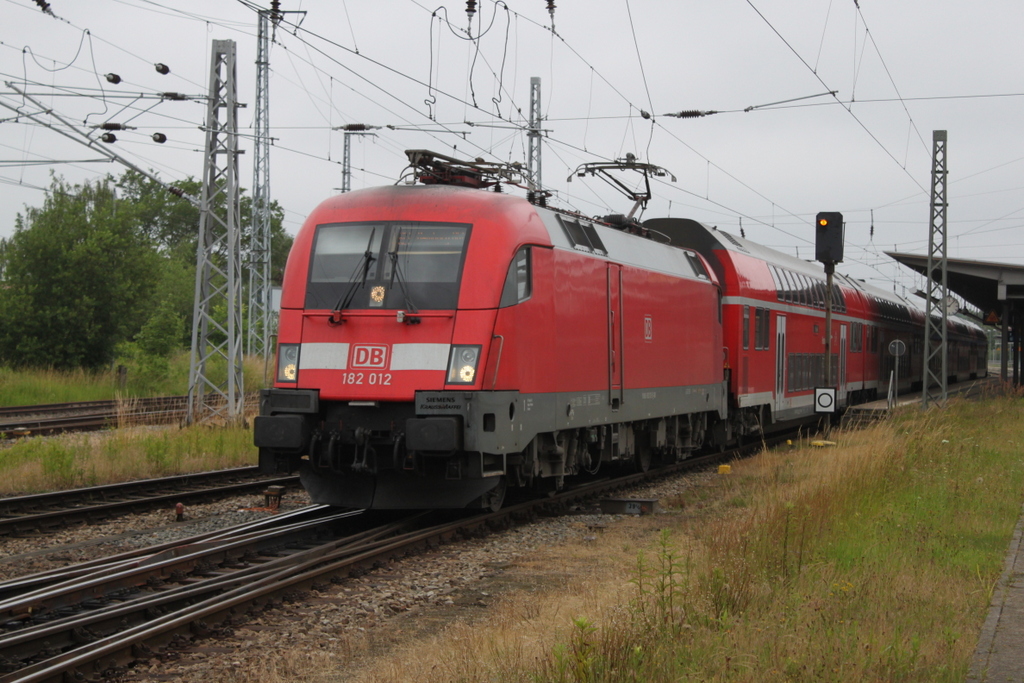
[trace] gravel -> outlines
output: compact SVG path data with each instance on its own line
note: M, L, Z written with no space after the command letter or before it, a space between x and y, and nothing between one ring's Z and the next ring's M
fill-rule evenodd
M172 661L156 658L127 672L125 680L138 682L238 680L238 671L258 669L269 653L291 650L312 652L327 651L354 640L387 640L384 651L394 645L395 623L402 618L401 637L412 638L442 629L446 622L485 610L493 602L488 582L521 559L540 549L591 540L600 529L623 519L621 515L603 515L596 505L478 538L455 543L396 561L360 577L345 579L299 595L294 600L246 618L218 638L201 640L190 648L176 653ZM175 523L173 509L125 516L93 525L84 525L33 538L0 539L0 580L67 565L144 546L155 545L267 517L270 512L254 507L263 504L262 497L249 495L186 508L186 522ZM715 476L709 471L671 477L614 495L618 498L672 498L704 484ZM282 511L310 504L304 491L291 491L282 499ZM362 656L376 649L369 646Z
M82 524L42 535L22 538L0 538L0 581L94 559L142 547L157 545L264 518L275 513L258 507L264 503L263 497L249 494L209 503L186 506L184 522L176 522L173 508L123 516L92 524ZM290 491L283 497L280 511L292 510L309 504L308 496L301 490Z
M595 506L520 526L477 539L460 542L390 563L375 571L299 595L295 601L276 605L274 609L247 617L220 637L199 642L196 646L176 654L173 661L154 659L130 672L126 680L142 683L173 680L194 683L227 680L248 680L239 671L257 671L266 664L268 654L284 651L326 652L359 640L369 643L365 649L387 651L394 646L395 632L408 639L441 630L446 622L485 610L494 600L488 591L489 581L519 560L544 548L591 540L600 529L622 520L622 515L602 515ZM664 499L680 495L716 476L705 471L673 477L619 493L615 497Z

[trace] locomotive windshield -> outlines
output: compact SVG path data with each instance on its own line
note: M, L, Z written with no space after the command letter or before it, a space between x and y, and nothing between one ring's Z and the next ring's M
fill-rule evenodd
M333 309L347 298L347 309L456 309L463 263L470 230L468 225L404 222L330 224L318 226L314 241L306 299L307 309Z

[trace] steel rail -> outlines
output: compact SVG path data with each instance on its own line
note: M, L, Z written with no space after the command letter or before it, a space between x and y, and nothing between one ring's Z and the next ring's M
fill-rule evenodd
M541 508L562 507L574 502L672 473L699 468L737 456L737 451L729 451L686 461L647 472L585 484L541 500L528 501L499 511L452 522L448 522L376 542L367 549L317 547L289 558L288 565L268 574L258 572L242 585L178 611L154 617L144 623L19 670L10 676L0 678L0 683L65 681L64 675L80 680L132 661L138 656L151 656L155 650L189 634L201 637L212 635L215 623L229 621L245 605L256 605L280 595L311 586L331 575L358 574L388 558L408 554L449 541L459 535L511 524L517 519L530 516Z
M257 466L197 473L84 488L13 497L0 498L0 536L37 531L127 510L159 508L164 505L238 494L273 485L293 486L298 483L298 476L261 477Z
M135 424L168 424L180 421L187 413L187 396L168 396L118 400L109 400L8 407L0 407L0 438L51 434L69 431L82 431L116 427L123 421ZM255 401L257 394L253 393L246 396L246 402Z
M24 620L40 622L0 636L0 669L10 674L45 653L55 654L147 622L163 614L183 610L198 601L269 575L294 562L295 555L311 556L317 548L322 554L339 547L364 548L384 535L397 533L408 521L386 524L353 533L345 530L346 523L358 522L362 511L328 512L324 506L312 506L313 518L273 528L236 534L229 540L186 545L174 551L159 553L113 575L100 569L82 579L7 601L2 607L7 616L20 612ZM330 531L336 535L329 543L314 545L314 551L302 550L300 546ZM161 586L153 582L154 572L163 577L178 577L175 586ZM92 609L97 599L118 600L114 603ZM74 614L70 608L71 602L80 605ZM40 612L31 611L46 601ZM221 569L210 569L210 563L216 563ZM83 601L82 596L97 596ZM128 589L137 589L135 597Z
M282 512L267 518L160 544L138 548L113 555L82 562L66 567L62 567L0 581L0 602L46 586L85 575L95 571L114 571L146 557L188 544L200 543L236 537L242 534L280 525L329 508L325 505L313 505L291 511Z

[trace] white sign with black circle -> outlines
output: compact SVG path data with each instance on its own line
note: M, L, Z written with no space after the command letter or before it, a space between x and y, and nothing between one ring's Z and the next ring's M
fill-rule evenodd
M814 403L815 413L834 413L836 409L836 388L832 387L815 387Z

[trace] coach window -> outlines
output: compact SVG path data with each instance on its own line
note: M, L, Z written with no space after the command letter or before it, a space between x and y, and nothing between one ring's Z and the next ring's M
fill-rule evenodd
M780 269L780 274L782 277L784 283L784 287L782 296L782 300L786 302L792 302L793 286L790 280L788 271L784 269Z
M773 264L769 264L769 270L772 277L776 292L778 300L782 300L781 287L779 277L776 268Z
M762 335L763 335L761 348L767 351L770 347L770 310L766 308L761 310L762 322Z
M531 247L523 247L517 252L509 266L499 306L503 308L523 302L531 296L532 292L531 263Z
M743 308L743 350L749 350L750 332L750 306L746 305Z

